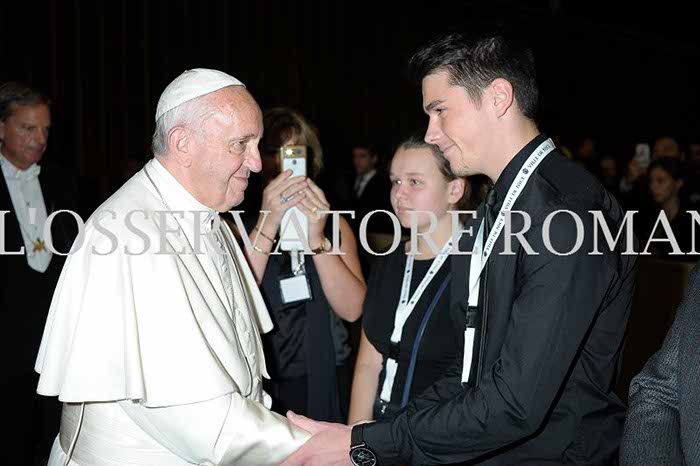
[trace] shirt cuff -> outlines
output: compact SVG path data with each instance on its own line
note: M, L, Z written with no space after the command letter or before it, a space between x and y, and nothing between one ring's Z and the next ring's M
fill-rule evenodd
M390 421L380 421L366 424L363 430L363 439L367 447L374 452L378 459L377 463L383 465L398 464L402 463L402 459L393 439L392 430L392 425Z

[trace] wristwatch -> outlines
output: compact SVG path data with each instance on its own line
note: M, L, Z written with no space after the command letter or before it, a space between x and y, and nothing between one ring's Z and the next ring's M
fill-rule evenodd
M328 252L330 252L332 248L332 244L328 238L324 237L319 247L310 251L314 254L322 254Z
M375 454L364 442L363 431L365 424L358 424L352 428L351 435L350 459L353 466L377 466L377 458Z

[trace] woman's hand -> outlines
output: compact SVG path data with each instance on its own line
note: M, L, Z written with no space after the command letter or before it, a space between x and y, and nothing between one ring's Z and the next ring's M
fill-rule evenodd
M625 179L629 184L633 184L644 174L644 170L640 163L637 160L633 159L629 161L627 166L627 170L625 174Z
M304 198L299 202L298 206L308 219L308 223L309 245L311 249L315 249L321 246L324 236L324 230L330 206L322 190L312 181L307 179L307 185Z
M269 211L270 213L264 223L264 229L267 235L273 237L277 234L283 215L289 208L299 205L308 194L307 186L310 181L305 177L291 177L292 171L286 170L276 177L272 179L263 192L261 211ZM261 213L257 226L260 230L263 213Z

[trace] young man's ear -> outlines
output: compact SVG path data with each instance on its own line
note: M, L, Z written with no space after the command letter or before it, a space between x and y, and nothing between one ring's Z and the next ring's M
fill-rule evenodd
M171 129L168 135L168 139L169 153L174 156L175 160L181 165L188 168L192 162L192 138L190 133L184 127L176 127Z
M492 106L497 118L499 118L507 113L506 112L510 109L514 102L514 97L512 84L508 80L501 78L497 78L489 85L489 94L490 100L486 102Z
M456 204L463 196L466 188L466 184L465 180L461 178L457 178L457 179L450 181L448 185L449 194L448 198L448 202L452 204Z

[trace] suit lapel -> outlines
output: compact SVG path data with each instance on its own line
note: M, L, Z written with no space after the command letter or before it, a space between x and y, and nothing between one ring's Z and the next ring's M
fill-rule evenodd
M24 246L24 242L19 224L6 181L1 172L0 175L0 210L9 211L9 213L4 215L4 236L5 244L3 245L5 251L17 251Z
M55 197L52 195L53 191L53 186L51 182L51 178L44 167L43 166L38 178L46 210L47 216L51 214L55 210L55 206L52 200Z

